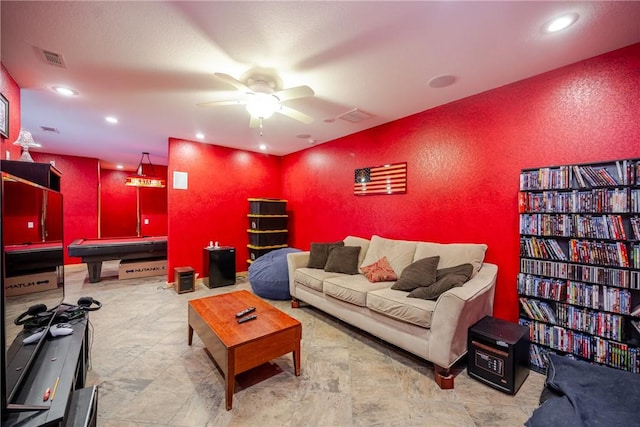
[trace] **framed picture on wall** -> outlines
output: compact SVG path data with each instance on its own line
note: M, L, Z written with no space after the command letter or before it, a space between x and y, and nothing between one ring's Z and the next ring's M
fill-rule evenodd
M0 94L0 136L5 138L9 138L9 103L7 99L6 99L4 95Z

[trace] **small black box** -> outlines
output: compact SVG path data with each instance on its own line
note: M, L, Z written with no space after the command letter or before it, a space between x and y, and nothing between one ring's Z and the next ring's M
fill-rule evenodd
M175 279L174 288L177 293L191 292L194 291L195 279L195 273L193 268L189 267L175 267Z
M282 215L286 214L286 200L270 199L252 198L248 199L250 206L250 214L271 215Z
M506 321L489 316L486 316L468 329L468 375L506 393L515 394L528 376L530 368L529 349L529 328L518 324Z
M269 246L263 247L259 246L247 245L249 252L249 261L252 262L261 256L267 253L276 249L285 248L289 245L284 244L282 245Z

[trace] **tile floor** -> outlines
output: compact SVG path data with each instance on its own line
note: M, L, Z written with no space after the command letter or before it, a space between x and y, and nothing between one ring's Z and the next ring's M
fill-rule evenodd
M187 300L240 289L251 289L246 279L240 278L236 285L213 289L197 284L194 292L178 294L166 284L166 276L117 281L117 263L105 262L102 282L90 284L84 265L66 267L66 302L75 303L80 296L91 296L103 304L102 309L90 313L93 336L87 385L99 384L98 425L112 427L145 426L453 426L522 426L537 406L544 381L544 375L532 372L515 397L507 395L468 377L463 364L453 390L440 390L434 381L432 365L309 307L292 309L287 301L271 302L303 323L301 377L295 377L291 355L283 356L251 374L238 376L232 411L225 411L224 380L195 334L192 347L187 345Z

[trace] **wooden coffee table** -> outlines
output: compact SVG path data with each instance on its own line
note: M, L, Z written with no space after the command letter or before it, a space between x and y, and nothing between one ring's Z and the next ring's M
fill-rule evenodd
M236 375L263 364L277 357L293 352L295 375L300 376L300 344L302 329L300 322L244 289L219 295L190 300L188 304L188 345L192 344L194 330L203 342L225 377L226 397L226 409L231 410ZM239 324L235 314L249 307L255 307L253 314L257 315L257 319Z

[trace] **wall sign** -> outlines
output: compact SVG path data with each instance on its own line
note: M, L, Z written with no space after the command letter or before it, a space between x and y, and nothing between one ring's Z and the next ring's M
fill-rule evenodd
M407 185L407 163L388 164L380 166L360 168L355 170L354 177L354 195L373 195L396 194L402 194L406 193Z

